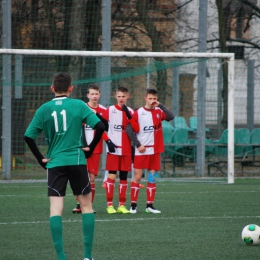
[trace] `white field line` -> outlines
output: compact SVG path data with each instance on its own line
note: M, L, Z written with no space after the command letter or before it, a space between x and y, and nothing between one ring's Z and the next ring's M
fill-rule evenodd
M197 192L187 191L177 191L161 192L157 191L156 194L205 194L222 193L256 193L260 192L260 190L242 191L236 190L232 191L228 190L230 191L201 191ZM9 194L1 195L0 193L0 197L47 197L47 195L46 194L38 195L33 195L23 194L15 195ZM95 196L105 196L105 193L96 193ZM68 196L75 196L71 193L67 193L65 197ZM130 193L128 192L127 194L129 195Z
M149 221L156 220L154 221L158 220L160 221L163 220L191 220L202 219L206 220L223 219L236 219L255 218L260 218L260 216L222 216L208 217L200 216L202 217L195 216L197 217L187 217L183 216L185 217L169 217L145 218L116 219L110 219L112 218L99 220L96 219L95 222L106 223L104 222L118 221L116 222L127 221L144 221L151 220ZM48 221L33 221L29 222L0 222L0 225L10 225L37 224L45 224L50 222ZM71 220L63 220L63 223L74 223L83 222L80 220L73 220L69 219Z
M0 179L0 187L3 188L26 188L43 187L47 186L47 180L39 181L34 181L30 180L26 181L12 181L14 180L6 181L1 181ZM175 186L186 186L191 184L192 183L197 184L195 183L204 184L209 184L214 185L227 184L227 182L221 181L215 180L217 181L210 181L205 183L203 180L201 182L189 181L188 182L182 181L183 182L176 180L178 179L171 180L173 179L168 179L167 181L159 179L157 180L160 186L164 186L169 185L169 183L173 184ZM97 185L100 185L104 182L102 180L98 179L95 180L95 181ZM141 182L144 184L148 183L147 182L145 179ZM118 178L116 181L116 184L120 183L119 182ZM131 182L130 178L129 180L128 178L129 183ZM13 185L16 184L18 185ZM38 185L41 184L43 185Z

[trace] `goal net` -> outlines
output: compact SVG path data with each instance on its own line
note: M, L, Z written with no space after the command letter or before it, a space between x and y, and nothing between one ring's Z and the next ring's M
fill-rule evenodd
M154 88L158 90L158 100L172 110L176 118L171 122L163 122L163 128L165 147L165 151L161 156L161 169L159 177L177 180L178 179L222 180L234 183L234 101L233 97L234 65L234 54L211 53L133 52L107 52L32 50L0 49L2 79L1 90L2 111L0 128L2 137L0 166L2 170L2 179L45 179L46 175L33 156L24 142L23 135L36 110L39 106L53 98L53 94L50 90L53 74L59 72L67 72L72 76L74 89L71 97L87 101L86 93L88 85L92 83L99 84L101 91L100 104L106 106L113 105L116 101L114 97L116 86L121 85L129 88L130 96L127 105L135 109L144 105L144 96L147 88ZM36 140L43 154L47 151L44 136L41 135ZM105 155L102 156L99 177L103 177L105 166ZM225 143L218 143L225 129L229 129L228 136Z

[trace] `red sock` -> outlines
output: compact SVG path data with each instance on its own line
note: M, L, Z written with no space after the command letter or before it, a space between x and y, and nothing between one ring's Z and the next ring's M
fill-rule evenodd
M113 205L114 190L115 184L115 180L113 180L109 178L108 178L106 182L106 191L107 205L109 206Z
M128 184L127 186L127 180L121 180L120 179L118 188L119 198L119 206L124 205L126 201L126 196L127 188Z
M132 181L131 184L131 203L137 203L139 192L139 183L136 183Z
M93 203L95 195L95 183L93 184L91 184L92 200L92 204Z
M147 200L147 204L153 204L154 202L156 190L156 183L149 183L148 181L146 190Z

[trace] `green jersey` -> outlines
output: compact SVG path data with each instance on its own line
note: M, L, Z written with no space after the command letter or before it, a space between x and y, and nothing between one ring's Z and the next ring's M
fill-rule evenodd
M100 121L93 111L81 100L66 98L68 97L58 97L44 104L36 111L35 115L27 129L24 135L33 139L35 139L43 130L48 146L46 158L52 159L47 164L46 168L51 168L59 166L76 165L82 165L86 164L86 161L84 153L82 149L83 145L82 138L82 124L85 123L92 128Z

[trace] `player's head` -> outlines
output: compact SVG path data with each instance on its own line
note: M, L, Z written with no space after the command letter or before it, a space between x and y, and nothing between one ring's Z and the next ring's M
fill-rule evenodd
M130 96L129 92L127 88L122 86L118 86L116 90L115 99L116 97L119 106L126 105L127 101L130 97Z
M116 90L116 92L120 92L128 94L129 92L129 90L125 87L119 85Z
M87 95L86 95L89 100L90 103L94 102L92 103L98 102L98 101L100 97L100 89L98 85L96 84L90 84L88 87L87 91Z
M151 95L158 96L158 91L154 89L150 88L149 88L147 89L146 90L146 95L145 96L149 95L150 94Z
M89 90L94 90L100 92L100 87L96 84L92 83L94 84L90 84L88 85L87 94L91 91Z
M146 91L145 97L144 98L146 103L145 107L149 109L153 109L157 103L158 98L158 94L157 90L150 88L149 87Z
M72 80L71 76L69 74L60 72L55 74L54 73L53 80L52 91L54 91L56 93L64 93L71 92L72 90L72 85L71 87Z

